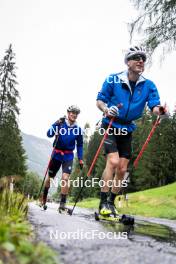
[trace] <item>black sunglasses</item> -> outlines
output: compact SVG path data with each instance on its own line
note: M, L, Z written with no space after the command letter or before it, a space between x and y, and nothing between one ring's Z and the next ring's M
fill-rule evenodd
M142 58L143 63L144 62L146 61L146 57L142 55L135 55L131 56L128 60L128 61L131 60L140 61Z

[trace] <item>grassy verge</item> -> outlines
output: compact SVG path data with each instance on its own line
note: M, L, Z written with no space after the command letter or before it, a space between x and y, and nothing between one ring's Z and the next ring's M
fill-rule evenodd
M120 208L119 208L118 203L119 205L118 199L116 199L116 204L119 209L119 212L122 213L138 215L149 217L155 217L171 219L176 219L176 183L175 183L161 187L134 193L128 195L128 204L121 196L121 203L122 207ZM92 208L98 208L99 200L100 199L90 198L84 200L77 204L81 207Z
M14 193L14 194L10 193L8 190L4 190L0 195L0 264L4 263L13 264L56 264L56 256L54 252L50 249L43 243L35 243L35 238L30 225L26 220L27 210L27 203L25 199L22 195Z

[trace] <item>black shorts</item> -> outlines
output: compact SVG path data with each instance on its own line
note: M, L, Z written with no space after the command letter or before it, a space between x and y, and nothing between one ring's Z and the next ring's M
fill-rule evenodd
M132 151L132 144L131 146L132 140L132 133L129 133L125 135L115 135L112 133L108 135L104 142L104 146L105 154L114 153L114 152L118 152L120 158L123 158L130 159ZM103 128L107 129L107 125L103 125ZM116 134L118 134L117 132ZM112 134L114 135L111 135Z
M59 170L62 164L62 173L64 173L71 174L72 170L72 168L73 160L66 161L62 161L54 159L53 158L50 162L48 171L49 177L54 178Z

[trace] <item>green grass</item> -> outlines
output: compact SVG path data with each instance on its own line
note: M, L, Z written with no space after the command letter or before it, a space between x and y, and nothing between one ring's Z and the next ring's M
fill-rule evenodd
M176 183L174 183L165 186L151 189L139 192L129 194L128 197L128 207L122 196L122 208L119 208L119 212L122 213L138 215L149 217L155 217L171 219L176 219ZM92 198L88 198L78 203L78 206L82 207L91 208L98 208L99 200L99 199ZM118 199L116 199L116 204L118 208Z
M44 264L42 263L51 264L57 264L55 253L50 249L42 242L36 243L34 235L32 231L31 225L27 222L27 211L28 209L26 199L21 194L11 193L6 189L0 193L0 264L4 263L13 264Z

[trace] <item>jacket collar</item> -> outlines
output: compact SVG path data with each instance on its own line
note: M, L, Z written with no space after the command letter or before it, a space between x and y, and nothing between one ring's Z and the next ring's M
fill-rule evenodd
M119 72L118 76L122 83L128 84L127 85L128 87L131 93L132 93L131 88L128 77L128 71L124 71L120 73ZM136 85L140 83L140 82L144 82L146 79L141 75L140 75L136 83Z
M75 122L71 125L68 120L68 118L66 118L65 121L68 127L72 127L77 126L77 122Z

